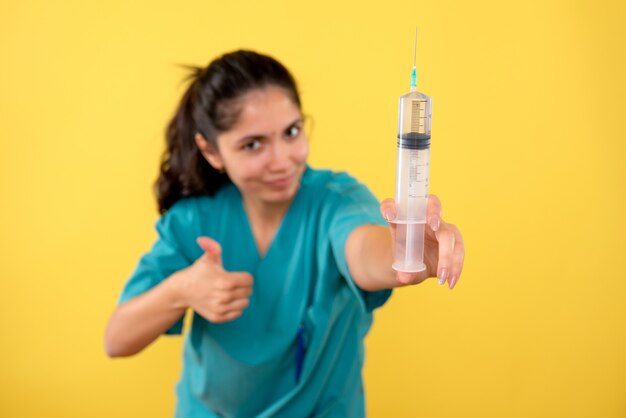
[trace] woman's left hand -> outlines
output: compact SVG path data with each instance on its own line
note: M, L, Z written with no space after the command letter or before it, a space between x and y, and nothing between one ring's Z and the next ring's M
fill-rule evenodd
M431 277L438 277L439 282L442 286L447 280L449 288L453 289L458 281L462 271L464 260L464 244L462 236L459 230L455 225L445 222L442 218L442 206L438 197L434 195L429 195L428 201L424 242L424 261L427 270L417 273L397 272L396 277L401 284L417 284ZM395 246L396 224L392 223L396 216L395 200L387 199L381 203L380 208L383 217L389 222L393 241Z

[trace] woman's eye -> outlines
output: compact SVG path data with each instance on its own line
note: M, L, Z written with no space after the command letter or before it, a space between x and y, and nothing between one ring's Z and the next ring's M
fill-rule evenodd
M299 134L301 129L299 126L295 125L293 125L286 130L286 136L293 138L297 137Z
M255 139L245 144L244 147L247 150L253 151L258 150L261 146L261 141L257 139Z

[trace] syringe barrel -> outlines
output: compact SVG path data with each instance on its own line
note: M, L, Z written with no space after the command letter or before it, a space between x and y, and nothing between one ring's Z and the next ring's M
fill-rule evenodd
M393 268L399 271L417 272L426 269L423 261L424 237L428 196L428 185L431 127L431 114L432 102L430 97L418 92L412 92L399 98L399 117L397 151L396 194L395 198L397 213L395 221L396 227L395 257Z

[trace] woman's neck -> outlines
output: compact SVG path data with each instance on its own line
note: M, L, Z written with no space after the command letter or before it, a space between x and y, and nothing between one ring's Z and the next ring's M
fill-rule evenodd
M275 203L268 203L253 199L247 199L243 196L243 205L249 221L259 254L263 257L267 251L276 234L281 223L291 204L291 201Z

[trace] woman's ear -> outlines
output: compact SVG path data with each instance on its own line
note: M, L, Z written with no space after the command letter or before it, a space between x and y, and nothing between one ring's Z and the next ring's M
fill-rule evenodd
M196 133L194 138L196 144L204 157L209 163L212 167L219 171L224 169L224 165L217 149L217 148L204 138L200 133Z

